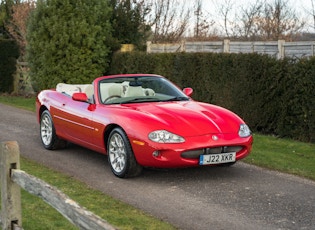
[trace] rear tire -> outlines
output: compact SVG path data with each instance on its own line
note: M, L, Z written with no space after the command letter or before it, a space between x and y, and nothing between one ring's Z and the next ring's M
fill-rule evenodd
M111 167L111 169L114 175L121 178L134 177L140 175L142 171L142 166L139 165L136 160L130 143L127 136L124 131L120 128L116 128L111 131L108 140L107 147L108 157L108 161Z
M57 137L55 128L53 123L52 118L48 110L46 110L41 114L40 123L40 136L44 147L49 150L52 150L65 147L67 142L64 140L60 139Z

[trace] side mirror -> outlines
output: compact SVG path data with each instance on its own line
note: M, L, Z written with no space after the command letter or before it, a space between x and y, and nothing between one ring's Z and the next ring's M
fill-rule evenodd
M86 93L79 92L77 93L73 93L72 98L74 101L88 102L88 98L86 94Z
M185 95L190 96L192 95L193 91L193 89L191 88L184 88L183 91Z

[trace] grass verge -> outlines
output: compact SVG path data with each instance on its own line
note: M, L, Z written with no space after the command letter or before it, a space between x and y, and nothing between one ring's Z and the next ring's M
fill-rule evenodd
M4 104L11 105L20 108L25 109L31 111L35 111L35 97L20 97L4 95L0 95L0 102Z
M64 175L25 158L21 158L21 169L35 176L56 187L78 203L107 221L112 225L120 229L132 230L133 229L176 229L169 224L164 222L163 222L136 209L131 206L110 197L101 192L87 186L87 185L72 178ZM22 190L23 229L36 229L40 230L53 229L77 229L53 208L40 199Z
M111 224L119 229L131 230L136 229L162 229L171 230L175 229L173 226L165 222L159 220L131 206L110 197L101 192L91 188L85 184L63 174L57 172L39 164L21 157L21 169L35 176L56 187L71 198L90 211L96 214ZM65 229L69 230L78 229L67 220L58 212L39 198L30 194L22 189L22 206L23 228L28 229L46 230L49 229Z
M242 161L252 164L266 168L283 172L296 175L310 179L315 180L315 144L311 143L306 143L295 141L288 139L277 138L273 136L269 136L254 134L254 143L252 153L246 158Z

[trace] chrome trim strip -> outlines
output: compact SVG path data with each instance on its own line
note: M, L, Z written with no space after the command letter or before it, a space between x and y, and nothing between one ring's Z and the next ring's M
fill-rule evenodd
M67 122L80 126L88 129L95 130L94 127L89 126L76 122L73 121L56 115L54 115L54 117Z

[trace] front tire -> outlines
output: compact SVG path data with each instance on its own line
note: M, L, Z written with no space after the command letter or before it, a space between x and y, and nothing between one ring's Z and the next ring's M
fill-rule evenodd
M107 145L108 156L108 160L112 171L114 175L121 178L134 177L139 175L142 171L142 166L139 165L136 160L129 141L127 136L124 131L120 128L115 128L110 133Z
M41 114L40 123L40 136L44 147L49 150L52 150L65 147L66 145L66 141L64 140L59 139L57 135L56 134L55 128L53 123L52 118L48 110L46 110Z

